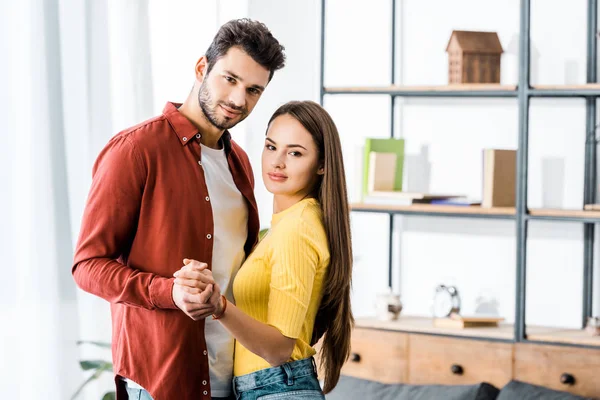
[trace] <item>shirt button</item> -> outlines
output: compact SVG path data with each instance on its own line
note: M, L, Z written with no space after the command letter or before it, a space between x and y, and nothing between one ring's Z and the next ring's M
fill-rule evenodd
M207 355L207 351L205 349L203 352L204 355Z
M211 234L207 234L206 238L207 236L207 240L208 238L209 240L213 237L212 236Z
M206 391L203 392L204 395L208 395L208 392Z
M210 201L210 197L208 196L206 196L205 199L206 201Z
M184 142L188 140L188 138L187 137L183 137L182 139Z
M203 385L206 385L207 383L206 379L205 381L204 379L202 382Z

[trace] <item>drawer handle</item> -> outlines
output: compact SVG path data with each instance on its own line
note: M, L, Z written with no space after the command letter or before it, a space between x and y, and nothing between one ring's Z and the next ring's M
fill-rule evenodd
M574 376L568 373L563 373L560 378L561 383L567 385L574 385L576 380Z
M361 357L360 354L356 353L351 353L350 357L350 361L353 362L359 362L361 361Z
M451 372L456 375L462 375L464 371L462 366L457 364L453 364L451 367Z

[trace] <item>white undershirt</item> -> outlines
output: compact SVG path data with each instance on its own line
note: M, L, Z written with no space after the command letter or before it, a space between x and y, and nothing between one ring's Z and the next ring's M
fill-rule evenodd
M232 177L224 150L217 150L201 145L202 163L213 213L214 226L212 268L213 277L220 287L222 292L229 300L233 302L232 288L234 279L245 257L244 247L247 237L248 209L244 198L237 188ZM231 393L231 385L233 374L233 364L234 340L230 333L217 321L207 317L205 324L205 332L209 361L209 372L213 397L228 397Z
M203 168L213 214L214 229L212 237L213 245L212 268L213 277L220 287L222 292L229 300L233 302L232 287L233 281L245 257L244 247L247 237L248 210L243 196L236 187L232 177L224 150L217 150L201 145L202 160L201 164ZM205 321L205 333L209 362L209 372L212 397L228 397L231 393L233 370L234 339L228 331L218 322L209 317ZM142 388L131 380L126 380L130 387ZM198 201L208 201L204 197Z

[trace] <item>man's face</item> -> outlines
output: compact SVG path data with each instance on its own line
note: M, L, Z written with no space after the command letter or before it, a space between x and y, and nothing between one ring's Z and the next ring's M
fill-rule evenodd
M205 74L198 93L198 102L207 119L212 125L221 130L230 129L247 117L253 109L268 83L270 71L256 62L246 53L238 47L231 47L227 53L216 62L208 75Z

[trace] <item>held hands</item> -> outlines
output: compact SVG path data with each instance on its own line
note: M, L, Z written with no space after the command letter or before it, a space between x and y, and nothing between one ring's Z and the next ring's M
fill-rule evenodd
M195 260L185 259L183 261L184 265L180 270L174 273L176 279L172 289L173 299L176 305L187 315L195 321L205 318L213 314L220 314L222 308L220 286L214 281L211 270L207 269L208 265Z

